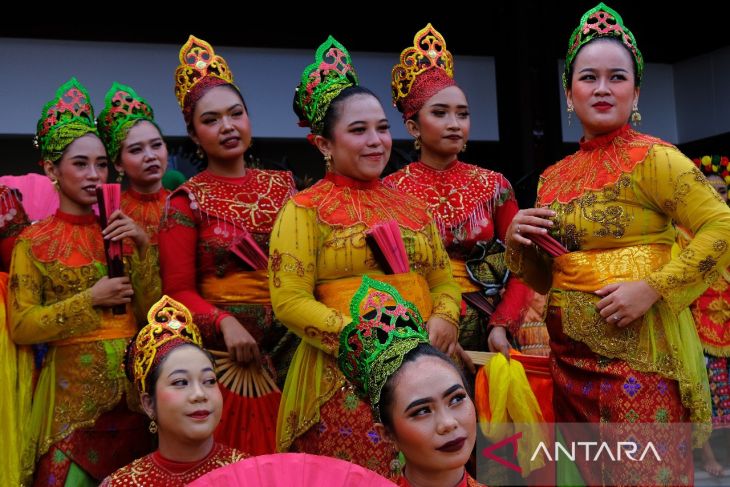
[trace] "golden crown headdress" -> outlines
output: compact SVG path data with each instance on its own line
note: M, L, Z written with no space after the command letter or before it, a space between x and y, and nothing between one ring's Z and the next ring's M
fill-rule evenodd
M165 294L161 299L150 308L147 316L148 324L139 331L128 347L126 357L126 372L129 379L134 382L137 388L141 393L148 392L147 377L160 363L165 356L179 345L189 343L202 348L202 340L199 330L193 322L191 313L185 306Z
M233 84L233 76L224 58L215 54L213 47L207 42L190 34L188 41L180 48L179 59L180 64L175 71L175 94L181 108L185 109L185 100L187 96L200 81L210 77L217 78L227 83Z
M394 106L404 113L403 103L411 94L414 84L420 75L434 68L440 70L439 77L446 79L453 79L454 74L453 67L453 55L447 50L445 39L429 22L427 26L417 32L414 37L413 45L405 49L401 52L399 63L392 68L392 99Z

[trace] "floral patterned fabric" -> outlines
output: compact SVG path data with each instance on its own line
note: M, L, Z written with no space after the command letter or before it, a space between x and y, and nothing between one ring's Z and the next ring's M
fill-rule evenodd
M384 179L385 184L416 197L425 203L433 215L447 251L452 261L453 272L462 288L462 293L479 291L483 288L466 272L465 261L469 259L477 242L490 242L493 238L504 242L506 231L519 208L511 185L502 174L456 160L443 170L436 170L421 162L415 162ZM506 326L515 337L532 293L518 278L510 277L504 286L501 299L490 317L486 317L474 306L468 303L461 318L460 344L467 350L487 350L487 320L491 326Z

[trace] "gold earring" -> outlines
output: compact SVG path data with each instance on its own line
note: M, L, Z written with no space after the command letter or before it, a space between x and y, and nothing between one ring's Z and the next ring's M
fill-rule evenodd
M149 432L152 434L157 434L158 430L158 426L154 419L152 419L148 427Z
M326 168L326 172L332 172L332 166L333 162L332 155L330 154L325 154L324 157L325 164Z
M124 171L122 170L120 170L116 179L117 184L118 183L122 183L124 175Z
M574 108L572 104L568 104L567 109L568 121L568 125L571 126L572 126L572 115L574 112Z
M197 145L196 154L198 158L202 160L203 159L205 158L205 154L200 145Z
M420 150L421 148L421 139L420 135L416 137L414 141L414 149L416 150Z
M395 457L390 463L390 469L393 474L397 476L402 475L403 469L405 465L405 458L401 452L394 447Z
M58 180L54 178L50 178L52 184L55 190L58 191L60 190L60 185Z
M461 150L459 151L462 153L466 152L467 148L467 144L465 141L464 144Z
M631 123L635 126L639 126L641 123L642 117L638 110L638 104L634 104L632 111L631 118L630 116Z

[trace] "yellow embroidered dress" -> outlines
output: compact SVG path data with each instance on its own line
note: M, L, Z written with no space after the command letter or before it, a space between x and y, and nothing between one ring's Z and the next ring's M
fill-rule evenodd
M9 335L9 331L6 326L7 316L6 304L8 277L7 270L10 264L13 248L18 235L29 225L29 220L22 205L17 191L0 184L0 295L2 299L0 306L0 429L3 433L5 453L0 459L0 485L14 485L19 484L21 439L25 421L26 410L30 407L32 353L29 347L16 347Z
M712 419L714 428L730 428L730 319L730 268L726 268L701 296L691 305L691 309L700 340L704 350L712 404ZM678 251L686 246L694 238L686 229L678 228L677 248L672 249Z
M459 285L453 280L448 255L445 251L438 232L423 203L382 185L380 181L360 182L328 172L326 177L310 188L294 196L282 209L271 235L269 278L272 304L277 317L302 339L291 364L284 390L277 426L277 447L279 451L295 450L344 458L388 476L393 452L374 431L372 416L367 405L359 400L347 384L336 363L340 331L349 321L349 304L364 274L373 275L396 286L405 299L415 303L426 321L430 315L437 315L456 325L459 319L460 299ZM366 231L379 223L396 219L401 230L411 270L408 274L385 275L366 242Z
M132 413L120 402L124 394L132 406L137 397L125 377L121 366L126 345L137 329L135 316L129 305L125 315L113 315L110 309L92 306L90 288L107 273L101 229L95 215L72 216L59 210L55 215L26 229L19 237L13 253L9 289L9 321L14 341L19 344L47 344L48 348L34 393L29 431L23 456L24 475L30 476L37 461L35 481L47 485L61 484L78 467L98 481L139 455L148 452L151 446L144 434L146 423L144 416ZM148 309L160 295L160 280L148 251L142 258L136 252L125 258L126 273L133 282L135 309Z
M672 423L688 421L706 426L710 420L710 404L702 350L688 307L730 261L730 212L694 164L670 144L625 127L609 134L582 143L579 151L546 170L540 179L536 206L548 207L557 213L551 233L571 251L553 260L533 248L509 248L509 267L540 293L550 291L547 321L550 338L555 410L557 422L648 423ZM595 305L600 299L594 292L607 284L644 279L662 296L641 319L621 329L600 317ZM692 230L697 237L677 258L671 259L671 246L676 238L672 220ZM700 441L708 429L702 427L694 442ZM680 463L692 455L676 453Z

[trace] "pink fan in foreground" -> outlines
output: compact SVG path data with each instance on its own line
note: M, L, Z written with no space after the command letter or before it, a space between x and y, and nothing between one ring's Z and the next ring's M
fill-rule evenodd
M216 486L275 487L345 486L350 487L394 487L395 484L377 474L358 465L335 458L299 453L283 453L252 457L213 471L188 484L192 487Z

